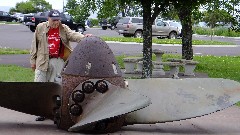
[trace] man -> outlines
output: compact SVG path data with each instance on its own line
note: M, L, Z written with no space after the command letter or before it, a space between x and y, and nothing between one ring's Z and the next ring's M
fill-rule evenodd
M88 34L84 35L77 32L73 32L67 25L61 24L60 18L60 12L57 10L51 10L48 15L48 20L49 21L38 24L35 31L31 47L30 54L30 61L32 70L35 71L35 75L34 82L54 82L61 83L61 72L63 68L64 65L64 61L72 50L70 45L70 41L73 42L78 42L83 38L91 35L92 34ZM42 117L38 117L37 116L36 121L42 121L46 118Z

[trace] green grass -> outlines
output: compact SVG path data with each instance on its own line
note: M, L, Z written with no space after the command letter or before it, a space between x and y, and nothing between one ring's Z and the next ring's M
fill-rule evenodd
M110 41L127 42L131 42L142 43L143 41L143 39L141 38L132 38L128 37L130 38L122 37L100 37L105 41ZM203 40L193 40L192 43L194 45L234 45L234 43L228 42L211 41ZM153 38L152 42L158 44L182 44L182 39L159 39Z
M219 56L221 57L215 56L194 56L194 60L198 61L199 63L196 68L195 72L199 72L206 73L212 78L222 78L234 80L240 82L240 74L239 70L240 64L240 56ZM17 66L9 65L10 66L4 65L0 65L0 71L4 71L5 72L0 72L0 81L25 82L32 82L34 77L34 75L33 71L29 68L25 68ZM124 68L123 62L123 58L128 57L123 55L121 56L116 56L116 58L119 64L120 68ZM164 55L163 56L163 61L166 61L167 58L181 58L181 56L179 55L171 55L166 54ZM153 56L153 60L156 60L155 56ZM240 107L240 102L236 104Z
M234 80L240 82L240 74L239 70L240 64L240 56L219 56L221 57L215 56L194 56L194 60L198 61L199 63L196 68L194 72L201 72L206 73L212 78L224 78ZM31 81L33 72L29 69L15 66L11 66L1 65L0 67L0 71L7 71L5 72L1 72L0 75L0 81L9 81L8 77L16 77L20 77L20 79L24 79L23 75L26 74L26 76L30 76L31 77L27 77L25 81ZM128 57L123 55L121 56L116 56L116 58L119 64L120 68L124 68L123 62L123 58ZM163 61L166 61L167 58L181 58L181 56L179 55L171 55L166 54L164 55L163 56ZM155 60L155 56L153 56L153 60Z
M1 48L0 46L0 55L13 54L29 54L29 50L16 49L10 48Z
M33 81L34 77L34 72L29 68L25 68L13 65L0 65L0 81L13 82L29 82Z
M18 22L12 22L0 21L0 24L22 24Z
M240 64L240 56L198 56L194 56L194 60L199 62L196 67L195 72L198 72L207 73L209 77L214 78L224 78L234 80L240 82L240 74L239 70ZM120 66L120 68L124 68L123 59L124 58L129 56L125 56L123 55L121 56L117 56L116 58ZM167 58L181 58L181 55L176 55L167 54L163 55L163 61L166 61ZM156 59L154 55L153 58L154 61ZM165 68L165 70L168 70L168 68Z

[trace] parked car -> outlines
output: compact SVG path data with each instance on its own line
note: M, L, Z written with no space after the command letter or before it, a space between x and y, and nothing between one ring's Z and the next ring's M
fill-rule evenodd
M197 22L199 23L192 25L195 27L210 28L208 27L206 22Z
M106 19L102 19L102 22L101 20L100 24L103 30L106 30L108 28L112 30L114 30L115 29L117 24L121 18L122 17L112 17L114 18Z
M18 20L16 17L12 16L6 12L2 11L0 11L0 21L14 22L17 22Z
M173 20L158 20L156 21L157 25L155 25L155 28L153 24L152 34L153 36L157 36L161 38L164 37L166 37L170 39L175 39L179 37L182 37L182 27L181 23Z
M141 17L122 17L124 18L120 19L116 26L116 29L119 34L123 34L124 37L128 37L132 36L137 37L142 37L143 25L143 18Z
M106 19L102 19L100 22L100 24L102 28L102 30L106 30L109 26L110 28L110 24L108 24L108 20Z
M152 26L152 35L155 36L162 37L166 37L170 39L174 39L180 37L181 37L181 33L182 27L180 23L175 21L165 21L161 19L155 19L155 20ZM118 23L117 24L116 29L119 34L123 34L124 37L128 37L133 36L138 38L142 38L143 34L143 18L141 17L125 17L121 19L120 19Z
M114 17L110 19L109 20L110 27L108 27L112 30L114 30L115 29L117 24L122 17L117 17L119 16L115 17Z
M25 24L29 22L32 22L32 17L36 14L34 13L30 13L28 14L24 14L23 21L24 25Z
M62 13L60 14L61 18L61 22L66 25L70 27L69 28L78 32L82 33L86 30L85 28L85 24L83 23L77 23L73 22L73 18L70 15ZM46 11L48 12L40 12L36 14L31 18L32 20L32 21L25 24L27 27L28 25L30 29L33 33L35 30L37 25L42 22L46 22L48 19L48 13L50 12Z

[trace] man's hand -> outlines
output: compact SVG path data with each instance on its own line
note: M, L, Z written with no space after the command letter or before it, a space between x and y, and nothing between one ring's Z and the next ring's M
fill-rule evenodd
M34 72L36 68L36 65L34 64L32 64L31 67Z
M93 36L92 34L85 34L84 37L88 37Z

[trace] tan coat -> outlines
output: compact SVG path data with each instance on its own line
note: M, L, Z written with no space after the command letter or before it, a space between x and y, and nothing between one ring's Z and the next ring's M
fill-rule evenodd
M47 34L49 30L49 24L48 22L44 22L39 24L38 24L35 31L31 47L30 54L30 64L34 64L36 65L36 69L44 71L47 71L48 67L49 59L49 54L48 45ZM85 36L77 32L73 32L67 25L62 24L61 23L59 27L60 33L60 37L64 46L65 46L64 55L64 57L65 61L72 50L72 49L70 45L70 41L73 42L80 42L81 39Z

